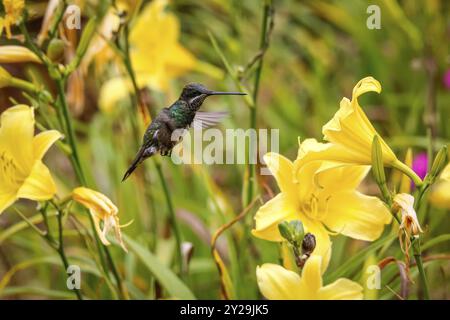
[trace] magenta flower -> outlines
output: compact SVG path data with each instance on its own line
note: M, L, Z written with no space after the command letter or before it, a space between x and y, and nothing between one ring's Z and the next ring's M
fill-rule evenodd
M424 178L427 173L428 164L428 160L427 153L423 152L416 155L413 160L412 167L413 171L422 179L424 179Z
M445 73L443 77L443 82L445 87L450 90L450 69L448 69Z

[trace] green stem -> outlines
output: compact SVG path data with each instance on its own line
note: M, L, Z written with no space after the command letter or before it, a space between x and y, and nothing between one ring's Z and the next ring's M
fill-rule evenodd
M182 242L181 238L181 234L178 226L174 209L172 201L168 187L162 171L161 165L155 161L155 165L157 170L158 175L162 185L169 213L169 221L172 227L175 236L176 244L176 253L179 266L180 275L183 271L183 262L181 248L181 244Z
M256 128L257 124L257 113L258 107L257 101L258 95L264 56L260 57L255 73L253 95L252 93L254 106L250 110L250 128ZM271 1L266 1L264 5L264 12L262 22L262 28L260 40L260 49L261 51L265 49L267 45L267 38L268 22L270 17L271 5ZM249 171L249 177L247 193L246 205L248 205L253 199L256 188L255 175L256 177L256 166L250 160L249 163L248 169ZM257 157L256 153L258 152L257 147L250 142L250 159L254 156ZM257 141L253 142L257 145Z
M64 80L60 78L61 79L55 79L60 103L60 109L61 107L65 126L67 131L69 145L71 146L72 152L72 156L71 158L73 162L74 168L76 172L81 184L86 185L86 180L82 170L81 165L79 158L78 151L73 128L69 113L68 106L66 99L65 100Z
M421 281L422 287L424 291L425 298L426 300L430 300L430 296L429 292L428 285L423 265L421 254L420 243L420 239L416 239L417 243L416 245L413 245L413 248L414 256L418 269Z
M69 263L67 257L65 253L64 246L63 226L62 219L63 213L57 205L51 201L52 205L54 206L57 211L58 231L58 239L59 239L57 248L55 248L59 255L63 263L66 273L69 267ZM76 295L79 300L83 300L82 296L79 289L74 289L74 291Z
M397 169L408 176L408 177L412 179L416 186L419 187L423 184L423 181L421 179L412 169L402 162L398 160L396 160L392 165L392 167Z

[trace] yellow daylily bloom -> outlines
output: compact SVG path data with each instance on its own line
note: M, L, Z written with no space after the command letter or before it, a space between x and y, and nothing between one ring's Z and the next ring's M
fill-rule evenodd
M307 261L300 276L295 272L286 269L278 265L272 264L264 264L256 269L257 280L260 291L267 299L274 300L361 300L363 297L363 289L361 285L348 279L341 278L328 285L323 286L321 271L322 257L313 254Z
M48 168L43 164L42 159L44 155L53 143L63 136L56 130L50 130L42 132L34 137L34 109L24 105L18 105L8 109L1 114L0 122L0 214L7 208L20 198L28 199L38 201L50 200L56 192L56 187Z
M358 103L358 97L367 92L381 92L381 86L379 82L372 77L366 77L359 81L354 88L351 100L344 97L341 101L340 108L329 122L323 126L322 130L325 140L331 142L331 144L323 145L316 145L317 149L311 148L309 152L302 157L299 161L303 163L313 160L328 160L342 163L364 165L370 165L372 161L371 155L373 136L378 135L381 146L384 165L402 165L390 148L377 132Z
M443 170L438 181L433 185L430 193L429 200L433 206L446 209L450 209L450 162Z
M301 170L295 173L293 163L285 157L275 153L267 153L264 158L265 162L277 181L281 192L261 207L256 214L255 219L256 224L252 235L271 241L283 241L278 229L278 224L283 221L300 220L303 224L306 232L312 233L316 238L317 243L313 254L324 257L324 270L328 263L331 251L331 244L328 230L361 240L372 241L378 238L382 232L385 224L391 223L391 213L378 198L365 195L355 190L367 174L370 168L366 166L344 166L336 167L332 163L324 161L314 161L304 165Z
M11 31L11 26L19 22L21 18L23 10L25 6L25 0L3 0L3 5L5 12L5 16L0 18L0 37L2 34L5 28L8 40L12 36Z
M105 236L111 231L109 230L114 230L116 240L117 240L125 252L128 252L123 242L119 224L118 209L112 202L110 199L101 193L85 187L77 187L72 192L72 199L85 206L89 210L94 222L97 233L103 244L110 245L110 243ZM103 222L103 229L100 225L100 222Z
M145 81L152 81L159 84L161 88L167 88L169 79L176 77L194 68L196 61L195 57L179 43L180 28L180 24L176 16L172 13L166 10L168 0L156 0L146 6L138 17L135 24L132 29L130 34L131 56L132 62L142 86L146 85Z
M21 46L11 45L4 46L0 46L0 63L17 63L30 62L41 63L40 59L29 49Z
M180 24L178 19L175 14L167 10L168 0L155 0L145 6L137 17L130 32L130 55L139 88L149 87L155 90L165 92L168 90L170 81L178 77L191 70L196 70L207 73L215 77L222 77L222 72L216 68L205 63L197 60L194 55L179 43L180 31ZM128 96L132 87L128 78L120 76L111 79L102 86L100 95L107 98L110 94L109 88L114 87L118 89L108 98L101 101L100 107L104 110L108 110L120 100ZM109 26L114 26L111 22ZM122 85L117 86L118 82ZM110 81L115 84L109 84Z

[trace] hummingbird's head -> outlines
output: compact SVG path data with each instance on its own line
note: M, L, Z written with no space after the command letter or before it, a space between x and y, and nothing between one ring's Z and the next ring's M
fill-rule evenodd
M213 95L245 95L245 93L235 92L227 92L211 91L201 84L197 83L190 83L185 86L181 94L180 99L186 101L191 105L198 109L207 97Z
M197 83L192 83L185 85L182 92L180 98L185 101L191 103L194 101L203 97L202 102L208 95L209 90L206 87L201 84Z

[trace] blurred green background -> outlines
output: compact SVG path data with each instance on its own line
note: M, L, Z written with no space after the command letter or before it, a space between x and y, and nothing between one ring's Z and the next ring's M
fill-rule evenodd
M435 150L449 142L450 88L445 86L444 77L450 68L450 1L310 1L274 0L274 27L264 59L258 98L257 127L280 129L280 154L295 159L299 138L322 138L321 129L337 110L342 97L350 97L353 86L362 78L371 75L382 83L383 92L379 95L370 94L361 98L360 104L380 133L402 160L409 146L415 154L427 151L431 137ZM142 250L153 253L159 261L158 266L168 269L174 256L174 241L168 220L165 198L152 160L136 172L140 177L121 184L121 178L137 149L127 117L132 107L130 99L121 99L110 112L100 111L98 105L100 88L105 81L117 73L115 60L105 64L100 72L91 66L83 79L84 104L74 112L82 162L90 184L109 197L118 206L121 223L134 222L121 231L140 245ZM161 158L184 240L193 244L194 251L189 264L189 273L181 279L198 299L216 299L220 297L220 277L211 254L210 237L220 226L231 220L243 210L244 165L175 165L167 158ZM162 92L149 87L145 92L152 116L175 100L185 83L199 82L214 90L237 90L211 43L207 31L211 32L234 70L242 70L258 51L264 1L211 0L207 1L174 0L166 9L175 14L181 25L180 43L198 59L223 71L223 76L215 71L214 76L193 70L170 80L168 88ZM1 298L73 298L65 288L65 278L58 259L47 245L23 223L12 209L0 215L0 280L13 269L8 285L0 291ZM279 262L279 245L249 236L253 215L259 204L243 219L219 237L218 248L230 274L236 299L260 299L254 268L264 262ZM128 287L132 298L168 298L172 296L155 277L140 255L132 250L127 255L117 246L111 246L114 260ZM66 222L66 249L71 263L80 265L83 272L82 291L91 298L111 298L108 288L98 273L92 252L87 249L76 230L74 219L69 217ZM204 110L227 110L231 115L220 128L248 128L250 113L243 100L231 97L207 99ZM45 160L58 183L60 197L64 197L77 185L69 163L60 150L53 148ZM449 270L448 257L426 263L432 298L448 298ZM448 210L429 207L419 215L426 230L424 241L450 232ZM331 273L369 244L338 236L333 238L333 254L327 274ZM389 256L404 259L395 240L363 255L346 276L356 281L361 279L363 265ZM376 298L386 299L397 298L391 290L399 292L400 282L396 265L390 265L382 271L382 288ZM46 79L45 71L39 65L8 65L9 72L25 79L36 72ZM368 18L367 7L375 3L381 10L381 29L369 30L365 24ZM0 109L13 105L9 98L27 102L17 90L0 89ZM276 194L277 186L270 176L257 177L260 184L258 191L265 202L270 197L265 184ZM449 241L425 250L425 256L449 253ZM78 206L73 206L71 215L85 224L86 216ZM376 194L378 189L369 176L363 187L367 193ZM34 204L24 201L19 204L31 217L34 213ZM415 282L410 288L409 299L420 297ZM29 24L30 30L38 31L41 21L38 17ZM242 82L251 89L253 85L253 73ZM384 233L397 234L389 225ZM414 267L411 275L417 279Z

